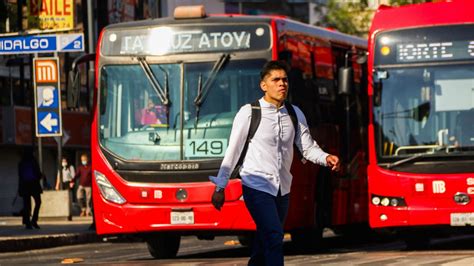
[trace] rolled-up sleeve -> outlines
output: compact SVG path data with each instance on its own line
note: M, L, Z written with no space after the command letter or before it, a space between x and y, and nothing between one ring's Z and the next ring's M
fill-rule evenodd
M217 187L224 188L226 187L230 176L237 163L239 159L246 141L247 136L250 125L251 113L251 106L252 105L248 104L241 107L241 108L237 113L234 119L227 149L219 171L217 177L211 176L209 177L210 181L214 183Z
M301 152L301 153L305 159L310 161L316 164L327 166L326 158L329 154L323 151L312 137L309 130L305 117L301 110L297 107L293 106L298 119L298 130L295 134L295 143L297 147Z

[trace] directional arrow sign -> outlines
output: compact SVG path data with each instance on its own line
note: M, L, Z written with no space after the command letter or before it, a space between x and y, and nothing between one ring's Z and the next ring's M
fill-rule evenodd
M40 124L50 132L52 131L53 127L57 127L58 125L58 119L52 118L52 113L48 113L40 122Z
M38 117L37 117L39 125L37 129L39 134L44 135L53 136L57 136L60 131L59 125L60 123L58 114L52 111L47 112L43 112L39 111L38 113Z

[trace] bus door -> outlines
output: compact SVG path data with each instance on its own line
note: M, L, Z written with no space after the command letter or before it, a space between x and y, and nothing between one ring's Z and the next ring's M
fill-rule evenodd
M334 81L338 90L338 95L335 101L336 108L334 114L337 118L337 124L340 129L340 148L337 154L339 155L342 161L343 168L340 174L335 176L334 205L333 222L340 225L348 223L361 222L366 221L367 207L365 203L367 196L366 168L367 164L366 145L364 139L366 133L367 121L364 117L365 112L363 111L367 102L365 90L365 85L361 63L358 59L357 51L344 47L333 45L332 49L334 73L337 78L345 70L350 72L346 86L336 78Z

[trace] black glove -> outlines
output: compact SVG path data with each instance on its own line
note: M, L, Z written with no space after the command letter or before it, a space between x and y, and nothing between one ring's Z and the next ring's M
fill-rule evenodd
M221 207L224 205L225 199L225 194L224 189L222 189L214 191L211 201L213 205L216 209L220 211Z

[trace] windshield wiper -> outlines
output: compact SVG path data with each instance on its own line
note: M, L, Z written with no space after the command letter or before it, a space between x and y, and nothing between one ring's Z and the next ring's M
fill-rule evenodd
M215 81L217 76L223 68L230 58L230 53L223 53L220 57L214 64L208 77L202 86L202 74L199 75L197 91L197 95L194 101L196 108L195 129L197 126L199 117L200 107L204 101L210 89Z
M409 162L416 160L423 157L427 155L426 153L419 153L411 156L394 162L387 165L387 169L391 169L392 168L406 163Z
M163 105L168 106L170 105L168 87L168 77L166 71L164 71L164 69L160 67L160 68L165 74L165 89L161 86L149 65L150 64L146 61L145 57L137 57L137 59L147 78L159 97Z

